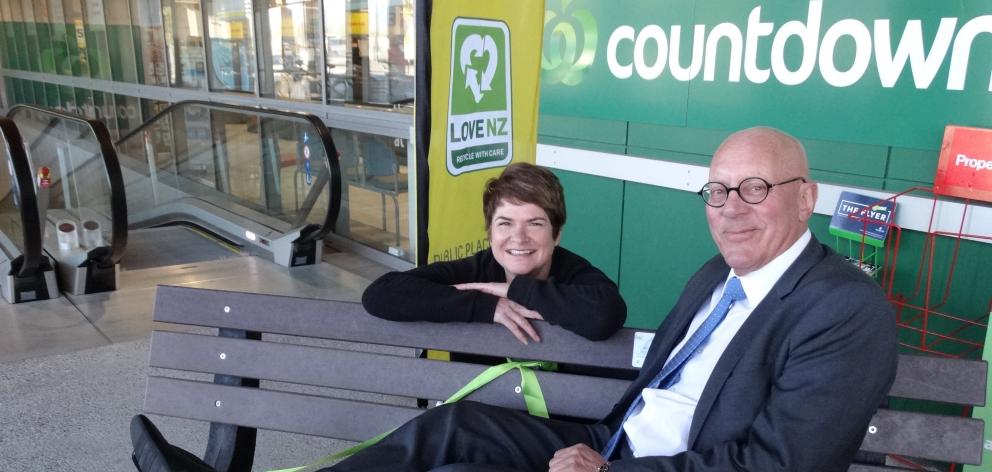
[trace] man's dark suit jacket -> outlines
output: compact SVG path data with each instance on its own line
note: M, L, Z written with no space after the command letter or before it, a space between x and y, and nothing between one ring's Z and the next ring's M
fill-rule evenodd
M748 318L720 358L701 395L692 421L687 452L668 457L648 457L614 461L611 471L641 470L662 471L846 471L863 438L870 419L892 384L897 362L895 314L876 283L814 238ZM690 280L677 303L657 331L641 373L603 422L615 431L629 405L655 375L684 334L697 311L731 270L720 255L707 262Z

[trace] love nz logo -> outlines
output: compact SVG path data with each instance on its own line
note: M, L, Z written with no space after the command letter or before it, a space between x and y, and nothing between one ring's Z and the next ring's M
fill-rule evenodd
M490 20L459 18L453 22L451 50L451 77L449 89L449 104L446 146L447 168L452 175L506 165L512 160L512 126L510 48L510 33L505 22Z

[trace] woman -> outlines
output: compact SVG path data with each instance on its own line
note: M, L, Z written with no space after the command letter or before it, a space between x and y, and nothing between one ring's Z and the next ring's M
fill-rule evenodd
M566 216L563 190L557 178L548 170L527 163L518 163L507 166L500 176L489 181L483 195L483 208L490 247L464 259L436 263L404 272L387 273L371 284L363 294L362 302L366 310L374 316L395 321L433 321L494 322L505 326L522 343L541 340L529 320L545 320L592 340L606 339L621 327L626 319L626 306L613 282L583 258L558 246Z

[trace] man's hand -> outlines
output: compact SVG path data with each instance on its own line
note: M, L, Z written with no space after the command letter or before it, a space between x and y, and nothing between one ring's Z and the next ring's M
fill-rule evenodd
M540 342L540 338L536 331L528 320L531 319L543 320L543 318L538 312L528 309L521 305L513 301L506 298L499 298L495 310L493 323L499 323L506 327L518 340L524 344L528 344L527 335L536 342Z
M549 472L594 472L607 461L599 454L599 453L588 446L580 443L557 451L549 463Z
M507 298L509 284L496 282L490 283L478 282L476 283L463 283L454 285L455 288L461 290L475 290L503 298Z

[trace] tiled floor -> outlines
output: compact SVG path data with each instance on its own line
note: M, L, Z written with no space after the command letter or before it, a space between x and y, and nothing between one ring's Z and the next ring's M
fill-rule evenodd
M54 299L13 305L0 302L0 363L16 360L62 353L119 342L146 338L152 329L151 313L156 284L165 284L304 297L357 301L370 280L385 272L388 268L347 253L327 251L321 265L287 268L256 257L234 257L120 272L118 291L75 296L64 296Z
M165 284L305 297L357 301L368 282L389 269L353 254L326 250L323 263L289 269L255 257L236 257L120 272L118 291L10 305L0 301L0 471L28 471L32 470L118 472L133 471L128 425L131 416L141 412L146 379L150 372L147 359L156 284ZM255 470L269 470L302 464L352 444L337 441L267 431L260 434ZM152 418L170 441L200 456L206 443L206 423L156 416Z

